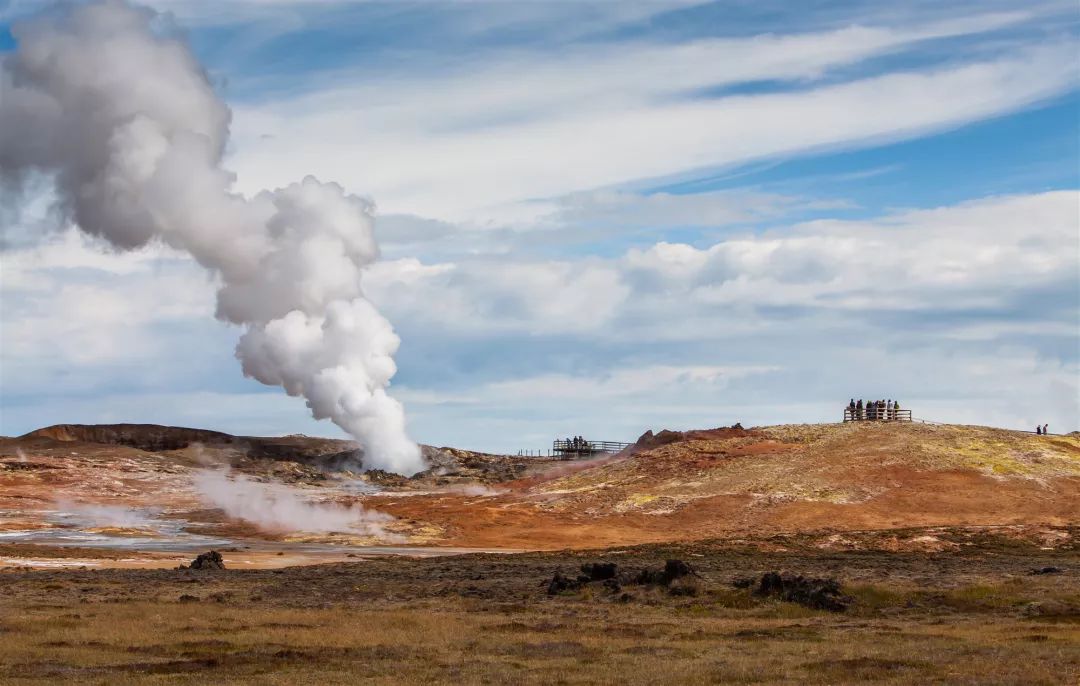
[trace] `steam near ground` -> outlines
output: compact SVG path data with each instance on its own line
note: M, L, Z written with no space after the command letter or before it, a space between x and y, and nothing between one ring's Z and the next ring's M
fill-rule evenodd
M400 342L391 325L365 297L360 285L363 270L379 256L373 232L374 207L370 201L346 193L342 187L308 177L295 184L247 198L232 191L234 176L220 165L229 139L230 110L218 97L185 42L169 33L154 11L129 5L125 0L101 0L90 4L66 5L11 28L18 48L0 61L0 199L19 201L19 190L46 177L53 180L61 211L83 231L104 240L114 249L131 250L159 241L187 252L218 280L217 317L245 328L235 351L245 375L304 398L316 419L330 419L362 443L365 466L411 475L426 468L419 448L406 433L404 407L385 392L397 369L393 359Z
M104 527L113 527L135 529L143 529L152 527L154 523L153 513L124 506L80 503L60 498L55 503L58 510L63 514L68 515L72 521L80 526L93 528Z
M249 522L265 530L282 532L297 531L316 533L337 532L386 537L381 524L394 519L388 515L358 507L347 507L334 504L310 502L300 490L278 483L262 483L241 474L232 474L226 469L202 469L194 475L193 482L202 500L208 505L223 509L228 516Z

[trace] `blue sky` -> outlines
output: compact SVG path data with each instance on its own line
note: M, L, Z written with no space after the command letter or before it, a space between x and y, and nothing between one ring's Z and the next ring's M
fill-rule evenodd
M646 429L832 421L849 397L898 397L921 418L1024 428L1080 429L1080 78L1080 11L1073 2L741 2L568 2L420 3L161 0L161 31L183 31L234 114L227 164L245 194L281 186L310 174L376 200L383 259L366 276L365 288L403 338L392 392L406 404L413 436L426 443L505 451L540 447L567 433L630 441ZM203 426L239 433L340 435L337 427L310 419L301 401L242 377L232 349L239 332L213 319L213 284L182 256L160 247L124 256L107 252L65 227L52 227L44 200L5 214L1 433L12 435L55 422L142 421ZM0 51L15 48L9 25L48 6L17 0L0 6Z

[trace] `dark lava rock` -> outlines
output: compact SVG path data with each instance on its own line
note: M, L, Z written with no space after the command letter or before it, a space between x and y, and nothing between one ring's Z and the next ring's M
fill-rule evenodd
M642 570L638 575L636 579L636 583L644 585L658 585L669 586L673 581L689 576L698 576L688 564L681 560L672 559L666 561L665 566L662 570Z
M384 487L403 487L409 482L408 478L399 474L379 469L370 469L365 472L368 481L373 484Z
M216 551L211 551L198 555L192 562L190 566L181 565L179 569L204 570L224 570L225 566L221 554Z
M1038 568L1030 571L1030 575L1045 575L1060 574L1065 571L1061 568L1053 566L1048 566L1046 567Z
M689 576L698 576L688 564L681 560L672 559L666 561L662 581L666 585L678 579Z
M556 595L562 592L580 589L584 583L579 579L574 579L564 576L560 572L556 572L548 585L547 591L548 595Z
M689 565L681 560L667 560L663 569L645 569L636 573L624 571L620 572L617 564L610 562L594 562L582 564L580 568L581 572L575 579L557 572L547 584L547 594L554 595L583 588L594 582L601 582L602 587L612 595L619 595L627 585L658 585L666 587L674 595L696 595L698 591L697 575Z
M198 602L201 600L196 596L188 594L184 594L179 597L179 602L183 603Z
M618 569L617 564L610 562L595 562L582 564L580 569L583 575L590 581L601 581L615 579L617 575Z
M838 612L846 610L849 600L840 594L840 584L836 579L808 578L800 575L782 574L775 572L764 573L754 594L759 596L775 597L787 602L794 602L810 608Z
M638 438L633 447L637 449L651 449L679 441L684 438L684 433L665 429L655 434L652 430L648 430Z

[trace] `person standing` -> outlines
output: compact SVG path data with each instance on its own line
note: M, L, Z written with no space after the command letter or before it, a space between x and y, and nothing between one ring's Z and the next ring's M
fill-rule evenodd
M1044 435L1048 435L1048 424L1044 424L1042 428L1042 434Z

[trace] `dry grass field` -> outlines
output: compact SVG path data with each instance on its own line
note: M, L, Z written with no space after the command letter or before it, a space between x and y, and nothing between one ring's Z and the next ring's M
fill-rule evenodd
M500 683L732 683L825 684L848 683L1076 684L1080 676L1080 554L1073 545L1050 550L1008 535L937 531L937 538L967 541L961 548L942 552L839 551L822 549L819 537L782 537L742 544L719 542L595 551L466 556L426 559L380 559L288 569L201 572L170 570L6 571L0 577L0 680L4 684L74 683ZM613 561L622 569L655 568L674 557L688 561L699 575L676 595L664 587L628 585L616 593L597 583L549 596L545 587L555 571L574 573L583 561ZM757 595L731 582L777 569L838 578L849 604L845 612L827 612ZM1031 574L1048 566L1061 573Z

